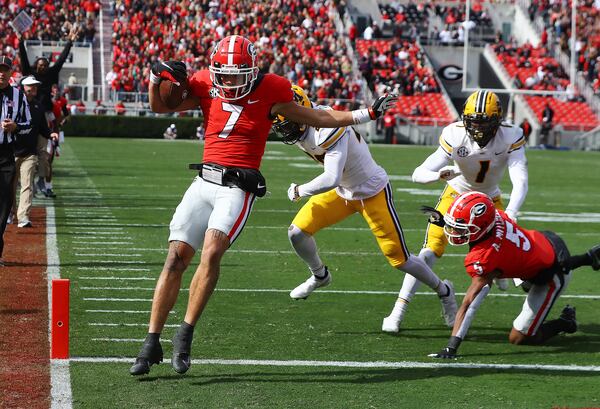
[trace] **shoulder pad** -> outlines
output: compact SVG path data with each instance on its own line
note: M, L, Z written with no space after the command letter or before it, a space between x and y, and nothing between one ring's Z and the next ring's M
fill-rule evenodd
M346 131L346 127L341 127L337 128L323 128L319 130L319 134L317 140L318 146L323 149L327 150L332 147L345 135Z

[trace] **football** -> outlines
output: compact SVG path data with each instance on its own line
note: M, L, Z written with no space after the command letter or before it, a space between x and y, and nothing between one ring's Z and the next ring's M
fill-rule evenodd
M160 98L167 107L167 108L172 109L176 108L188 95L188 85L187 81L183 82L179 84L163 79L160 84L159 87Z

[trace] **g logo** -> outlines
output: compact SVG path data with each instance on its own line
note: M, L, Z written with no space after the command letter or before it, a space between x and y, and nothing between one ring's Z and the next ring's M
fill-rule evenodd
M462 79L463 75L463 70L459 66L448 64L450 65L445 65L439 68L438 75L443 79L449 81L457 81Z
M486 204L484 203L478 203L474 205L471 210L471 216L473 216L477 217L482 215L486 212L487 208Z

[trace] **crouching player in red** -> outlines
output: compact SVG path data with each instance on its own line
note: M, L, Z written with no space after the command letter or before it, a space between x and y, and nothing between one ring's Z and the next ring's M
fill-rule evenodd
M529 290L521 312L514 321L508 340L514 344L542 344L559 333L574 333L577 329L575 308L567 305L558 319L546 321L551 308L573 278L572 270L582 266L591 266L595 270L600 270L600 245L595 246L584 254L571 256L565 243L557 234L547 231L526 230L518 225L501 210L495 209L492 200L485 194L478 192L469 192L460 195L455 199L446 215L442 218L440 213L430 208L430 221L442 226L450 244L455 245L469 244L470 248L464 262L468 274L473 278L457 314L451 337L446 347L439 352L428 356L436 358L456 358L459 345L465 337L476 311L489 291L493 280L497 278L517 278L523 280Z
M177 373L185 373L191 366L191 349L194 329L216 285L223 255L241 233L250 214L255 198L266 194L266 185L259 169L273 119L279 114L296 122L318 127L342 127L375 119L396 102L396 97L391 95L381 96L368 108L349 112L318 110L300 106L294 102L290 81L275 74L259 74L256 52L252 43L244 37L233 35L225 38L216 44L210 57L210 67L197 72L190 78L187 96L179 105L171 110L161 98L160 83L165 80L177 84L188 84L186 65L179 61L158 62L152 65L149 90L150 104L153 111L163 113L201 108L204 116L205 140L202 164L193 167L200 172L184 195L173 216L170 226L169 246L167 258L155 288L147 337L130 371L132 375L147 374L152 365L161 362L163 358L160 335L169 314L175 303L181 286L182 276L198 249L202 249L200 264L195 272L190 285L188 305L183 321L173 338L172 366Z

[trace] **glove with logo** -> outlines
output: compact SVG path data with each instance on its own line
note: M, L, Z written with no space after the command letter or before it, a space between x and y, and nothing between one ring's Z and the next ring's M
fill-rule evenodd
M373 120L382 116L385 112L396 104L398 99L398 95L392 94L387 94L377 98L373 103L368 109L370 118Z
M425 214L429 216L429 223L433 224L440 227L444 227L445 223L443 216L439 211L432 207L423 205L425 206L420 206L420 211Z
M159 84L163 79L179 84L187 82L187 69L185 63L178 61L158 61L152 65L151 70L150 81L155 84Z

